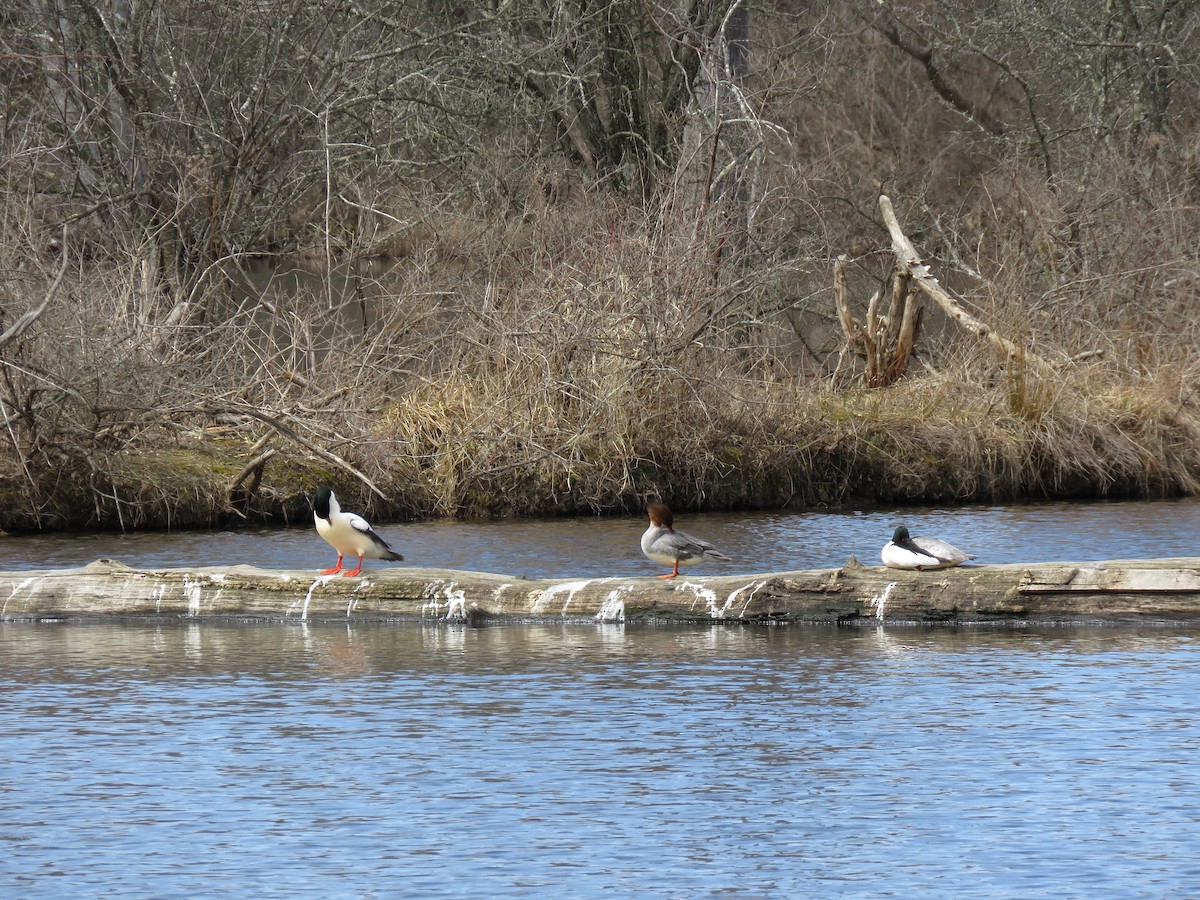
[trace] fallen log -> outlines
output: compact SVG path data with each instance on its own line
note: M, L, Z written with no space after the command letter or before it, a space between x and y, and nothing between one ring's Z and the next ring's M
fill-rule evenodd
M184 620L352 621L513 622L616 622L667 621L721 623L797 622L826 624L1147 621L1190 623L1200 622L1200 558L966 566L922 572L863 566L853 559L834 569L716 577L531 579L457 570L382 568L355 578L242 566L188 569L133 569L113 560L100 560L81 568L0 573L0 621L47 621L128 618Z

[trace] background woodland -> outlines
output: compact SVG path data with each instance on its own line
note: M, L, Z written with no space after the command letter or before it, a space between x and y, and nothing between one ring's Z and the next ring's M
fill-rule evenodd
M484 3L279 0L28 0L0 14L0 529L186 527L246 521L306 521L313 485L332 483L347 504L377 518L631 512L655 497L689 509L1193 494L1200 483L1200 3L1157 0L829 2L516 0ZM899 270L879 197L886 194L928 273L975 324L965 328Z

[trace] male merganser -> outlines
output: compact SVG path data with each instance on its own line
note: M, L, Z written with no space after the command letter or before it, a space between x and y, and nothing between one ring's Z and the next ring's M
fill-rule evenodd
M885 566L893 568L923 570L957 566L966 561L976 559L975 555L969 554L940 539L923 537L911 538L906 526L900 526L895 529L892 539L882 548L881 557Z
M711 543L672 529L673 517L669 507L660 503L652 503L646 506L650 524L640 540L643 554L652 561L666 565L673 565L673 571L657 577L665 579L679 576L679 566L695 564L705 559L731 559L718 551Z
M314 507L314 519L318 534L338 552L336 566L322 571L322 575L335 574L342 570L344 554L358 556L358 565L354 570L343 572L347 578L360 575L364 557L396 561L402 561L404 556L393 551L364 518L354 513L342 512L333 491L325 486L316 491Z

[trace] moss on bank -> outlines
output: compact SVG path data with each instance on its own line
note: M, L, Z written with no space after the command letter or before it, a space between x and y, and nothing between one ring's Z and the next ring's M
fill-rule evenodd
M1052 498L1154 498L1196 493L1200 484L1200 415L1191 399L1170 396L1159 386L1086 389L1087 375L1065 379L1035 407L1015 407L1003 389L970 389L944 375L910 379L885 390L832 391L763 382L734 396L720 391L632 392L610 408L606 422L570 420L562 416L504 414L479 384L410 396L371 418L359 437L337 448L345 467L283 440L261 466L237 481L263 444L258 430L196 429L183 438L146 432L139 445L43 471L8 471L0 481L0 528L10 531L81 528L122 529L198 528L307 521L313 486L328 482L352 506L381 521L401 518L528 516L638 511L649 498L662 497L681 509L806 508L867 504L992 502ZM384 498L367 489L364 478L378 486Z

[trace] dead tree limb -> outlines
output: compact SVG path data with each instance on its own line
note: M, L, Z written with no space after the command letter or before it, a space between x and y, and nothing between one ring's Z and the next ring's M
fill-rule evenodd
M896 267L886 314L880 312L882 293L877 290L870 299L864 323L857 322L850 311L845 271L850 259L843 255L836 260L834 270L834 293L838 313L847 341L847 348L857 352L866 359L866 381L869 387L881 387L893 383L908 371L920 320L920 309L914 297L909 273L902 267Z
M361 481L366 487L383 500L387 500L387 495L376 486L365 474L341 457L319 446L312 441L304 437L295 429L280 421L280 419L252 406L244 406L239 411L270 426L279 434L313 453L322 459L341 469Z
M1048 362L1033 352L998 334L989 326L970 314L938 283L938 279L931 274L929 266L923 263L914 246L901 229L889 198L882 194L879 199L880 210L891 236L897 266L907 271L911 276L913 285L933 299L945 314L965 329L985 339L1011 362L1018 363L1043 375L1053 374L1054 369Z

